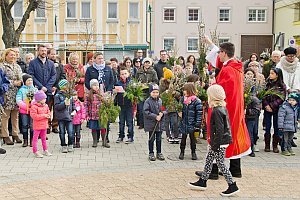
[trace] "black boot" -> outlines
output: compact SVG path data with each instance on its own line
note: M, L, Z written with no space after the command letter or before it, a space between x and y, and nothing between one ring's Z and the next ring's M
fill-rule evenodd
M206 182L208 181L206 180L204 180L200 178L197 182L191 183L189 183L190 188L193 190L206 190L207 186Z
M273 135L273 142L272 140L273 152L275 153L279 153L278 145L280 140L279 136Z
M24 139L22 147L27 147L28 145L28 139Z
M192 154L192 160L197 160L198 159L196 153L194 151Z
M5 154L6 152L6 150L0 147L0 154Z
M214 163L212 169L212 170L209 176L209 179L214 180L218 180L219 176L218 169L218 167L216 163ZM203 171L196 171L195 174L200 177L202 176Z
M182 160L184 159L184 150L181 149L180 156L179 154L179 159Z
M221 196L223 196L228 197L233 195L239 192L239 188L237 186L235 181L234 183L230 184L227 190L221 193L220 192Z
M97 139L97 132L92 132L93 143L92 147L96 148L97 146L97 142L98 144Z

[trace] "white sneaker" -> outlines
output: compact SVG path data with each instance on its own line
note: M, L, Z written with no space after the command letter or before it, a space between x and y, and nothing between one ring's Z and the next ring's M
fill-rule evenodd
M254 152L259 152L260 151L258 147L255 145L254 146Z
M63 146L62 149L62 153L68 153L68 150L66 146Z
M52 154L47 150L45 150L44 153L45 156L52 156Z
M43 155L38 151L35 153L34 153L37 159L38 158L43 158Z
M69 152L73 152L74 150L73 145L69 145L71 146L68 146L67 151Z

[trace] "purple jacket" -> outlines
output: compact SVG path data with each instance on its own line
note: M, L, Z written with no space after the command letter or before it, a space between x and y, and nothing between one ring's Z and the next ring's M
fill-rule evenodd
M280 105L285 101L281 99L281 98L276 95L268 95L264 97L262 101L263 108L265 111L265 107L269 105L271 108L273 112L277 112L279 109ZM266 85L266 90L272 89L277 92L281 93L285 98L286 96L286 85L283 83L282 85L277 82L276 82L269 80L268 81Z

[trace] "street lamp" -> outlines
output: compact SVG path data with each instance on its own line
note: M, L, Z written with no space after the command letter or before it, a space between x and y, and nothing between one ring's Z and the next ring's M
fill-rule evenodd
M152 8L150 4L148 6L147 13L149 13L150 20L150 24L149 31L150 31L149 35L150 39L149 44L149 53L151 58L153 53L152 48L152 11L153 13Z

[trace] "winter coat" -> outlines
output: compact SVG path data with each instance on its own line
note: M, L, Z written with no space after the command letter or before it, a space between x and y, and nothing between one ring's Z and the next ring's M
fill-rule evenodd
M53 87L56 80L56 72L54 64L54 62L48 59L46 59L45 63L42 62L39 57L38 57L29 62L29 67L28 72L33 78L34 85L38 87L38 88L40 91L42 87L46 87L47 88L46 95L52 95L52 87Z
M86 113L85 108L83 104L80 100L76 100L74 103L75 108L76 112L76 113L73 118L73 124L76 125L81 124L81 120L85 120L86 118Z
M93 99L91 103L89 100L89 95L86 95L84 104L86 112L86 118L90 120L99 120L99 111L101 104L100 98L99 98L98 94L93 94Z
M276 95L268 95L264 97L262 101L263 108L265 111L265 107L269 105L271 108L273 112L277 112L279 108L280 105L285 101L281 99L281 98ZM278 92L282 94L284 98L285 96L286 98L286 86L287 85L278 83L278 81L267 80L266 89L266 90L273 89L273 90Z
M54 88L55 86L58 90L59 88L58 84L60 80L65 79L66 79L66 74L64 68L64 66L63 65L56 62L54 62L54 64L56 72L56 80L54 84Z
M19 113L22 114L29 114L31 104L31 100L32 102L34 96L32 95L37 92L37 88L36 88L33 86L29 86L23 85L18 91L16 97L16 102L19 107Z
M102 80L103 78L104 87L105 91L112 91L114 84L114 78L112 70L109 66L105 66L105 67L103 70L104 74ZM97 70L92 66L91 66L87 68L85 75L85 85L88 90L90 90L90 81L93 79L97 79L98 81L98 76L99 74Z
M75 109L74 101L73 98L70 98L70 105L68 106L65 105L65 102L66 96L64 91L59 91L54 97L54 106L55 112L54 112L56 117L58 121L72 121L73 116L72 118L71 114Z
M159 81L164 75L163 68L166 67L171 70L172 68L165 62L161 62L163 61L159 60L158 63L157 62L154 66L154 70L156 71L158 79Z
M226 107L224 107L218 106L220 107L215 107L213 108L210 120L210 145L212 149L212 150L217 151L221 144L222 145L230 144L232 141L230 124L228 114Z
M132 102L126 97L124 97L124 93L117 93L115 100L115 104L122 107L132 107ZM122 86L122 87L126 92L126 88L127 86L130 82L131 81L129 77L126 81L127 82L124 82L121 80L118 81L115 86Z
M183 96L180 100L180 101L183 105L182 112L182 119L179 126L179 132L182 134L191 134L195 132L195 129L199 129L201 127L202 115L202 104L200 99L198 98L197 98L193 100L188 104L186 104L183 102L184 100Z
M293 133L297 132L297 125L298 111L299 107L297 106L293 108L288 102L289 101L285 101L280 107L278 113L278 129L282 129L285 132L293 132Z
M10 82L8 90L5 94L4 97L4 103L3 108L9 110L13 110L17 108L16 100L16 96L18 89L18 87L13 85L13 82L17 80L22 80L22 71L19 65L15 64L16 63L10 64L6 62L2 62L4 63L0 63L0 69L2 69L4 74L6 74L7 78Z
M156 71L151 67L147 70L144 70L144 67L141 67L137 72L136 79L142 83L150 83L148 84L153 83L158 84L158 79Z
M42 105L42 104L35 102L33 102L30 109L30 115L33 120L33 130L44 130L48 128L48 118L47 118L42 115L46 114L50 114L50 112L49 108L47 104Z
M79 81L75 83L75 89L79 98L83 98L84 96L84 89L85 77L85 73L83 65L79 64L77 69L73 66L70 64L66 64L64 67L64 68L66 75L67 80L74 80L75 78L79 79Z
M164 131L164 115L159 123L158 121L157 123L156 118L162 110L162 101L160 98L156 99L150 97L145 100L143 109L144 123L144 128L145 132L151 132L155 130L156 131ZM156 129L155 127L156 124Z
M22 73L27 73L28 71L28 67L25 62L21 60L17 60L17 63L20 67L22 71Z
M0 105L3 106L4 104L4 95L8 90L10 85L10 81L9 80L1 68L0 69Z
M260 114L261 109L262 105L261 107L261 102L256 96L252 95L253 96L250 96L251 101L252 102L247 105L245 118L249 120L254 120L258 118Z

